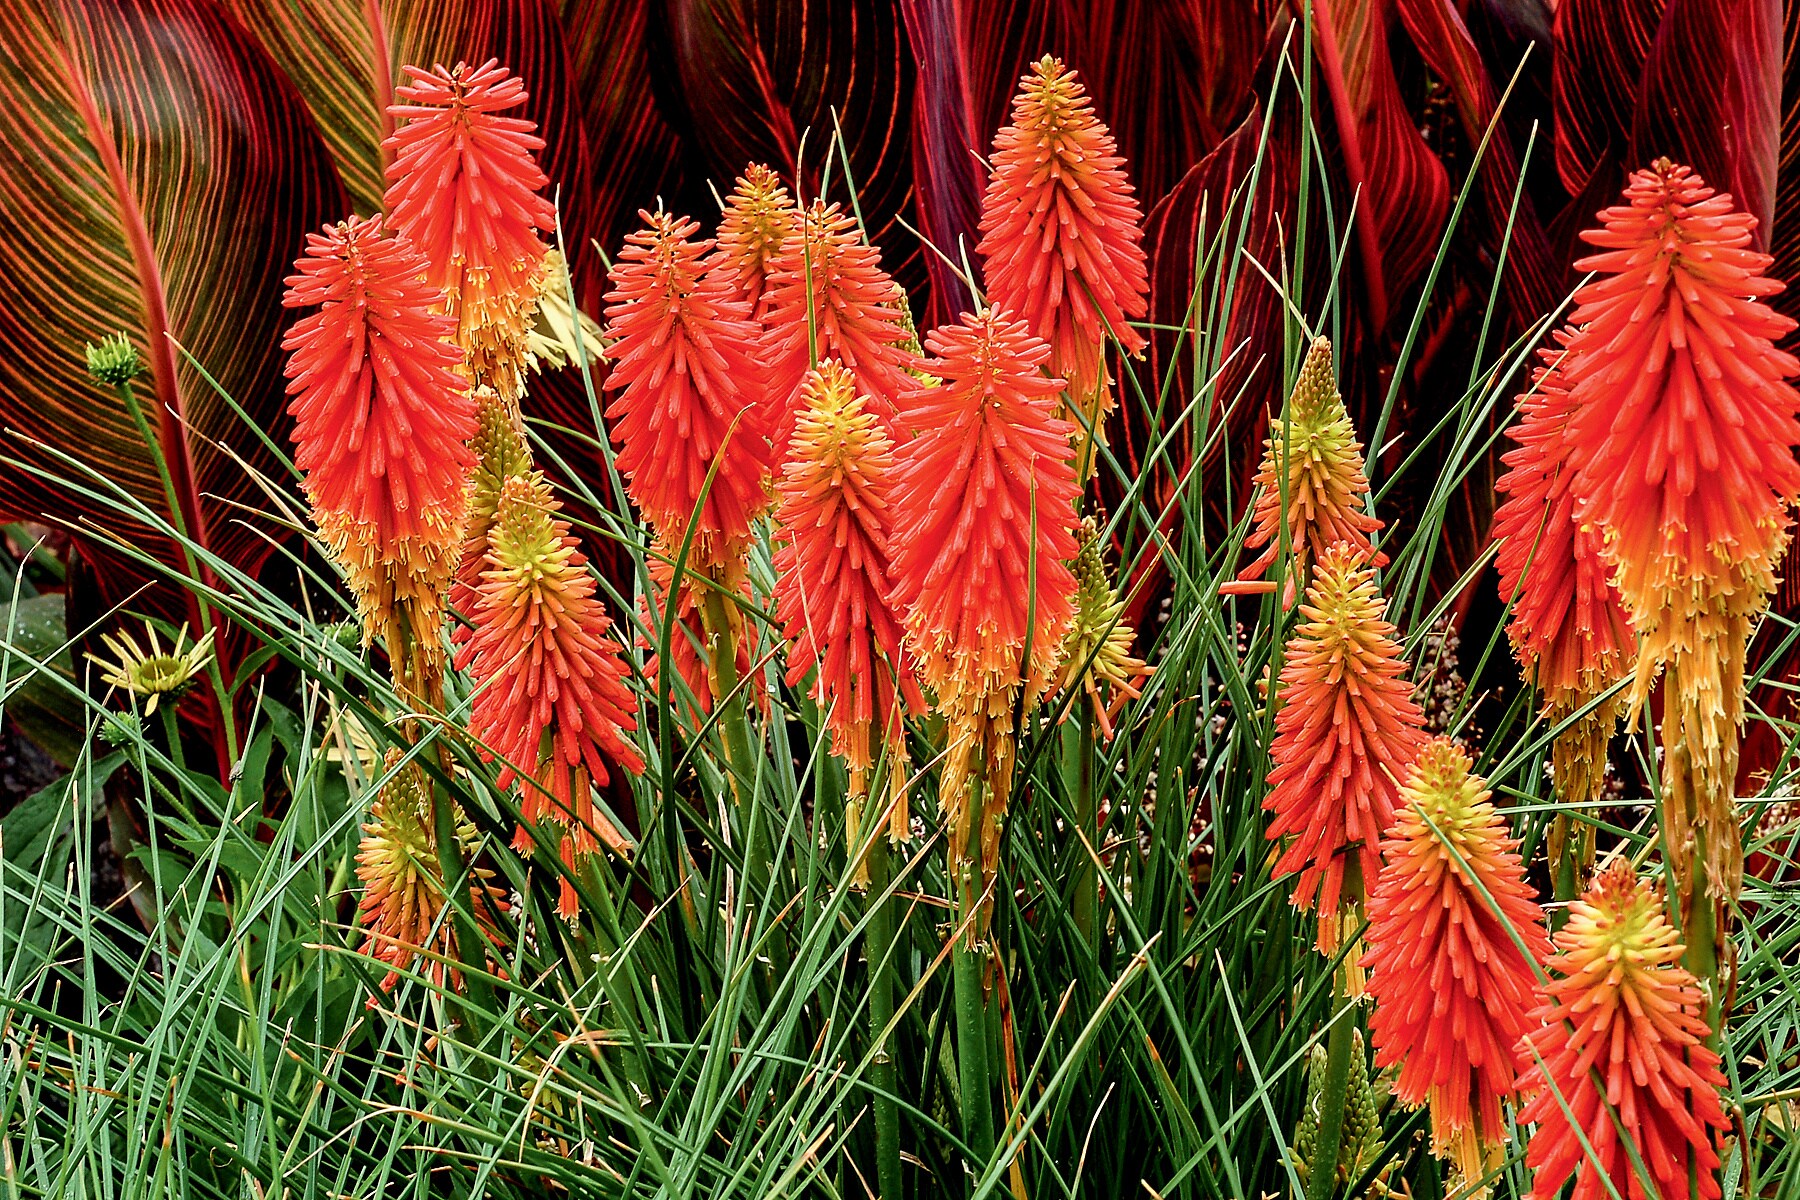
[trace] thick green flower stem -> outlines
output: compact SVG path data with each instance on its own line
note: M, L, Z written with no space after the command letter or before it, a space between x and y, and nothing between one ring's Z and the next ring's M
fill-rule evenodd
M440 873L446 892L446 900L455 946L455 956L466 968L463 972L464 991L469 1001L461 1014L466 1022L476 1013L493 1011L491 990L483 974L486 968L485 939L476 926L468 901L472 869L463 857L461 843L457 833L457 809L455 801L434 788L432 798L435 837Z
M902 1200L903 1190L899 1113L895 1098L900 1082L888 1039L888 1028L894 1016L895 971L894 958L897 947L896 900L888 893L892 878L892 862L886 830L876 830L868 854L870 916L866 936L866 954L870 972L869 1024L872 1060L870 1069L877 1148L877 1173L880 1200Z
M1670 743L1669 732L1674 718L1665 715L1663 805L1666 812L1659 813L1671 878L1668 903L1686 946L1682 963L1700 982L1708 999L1707 1023L1711 1033L1708 1044L1719 1047L1725 983L1721 976L1720 939L1728 935L1723 922L1723 905L1712 896L1708 867L1708 841L1718 832L1696 817L1701 805L1697 800L1697 781L1684 746ZM1694 842L1685 856L1672 843L1674 822L1667 819L1666 809L1676 805L1685 807ZM1685 857L1688 866L1684 873L1677 866Z
M989 1056L989 1017L983 979L986 958L985 939L977 937L982 889L982 873L979 866L985 791L984 765L972 764L965 816L967 859L950 865L955 892L956 942L952 952L962 1129L978 1177L992 1158L996 1142Z
M1327 1063L1318 1122L1318 1138L1312 1159L1307 1184L1306 1200L1329 1200L1335 1189L1345 1118L1346 1096L1356 1023L1354 1004L1345 987L1344 971L1341 967L1334 978L1332 1020L1327 1041Z
M219 724L223 737L221 769L226 769L237 760L236 734L230 711L229 694L225 687L219 662L225 632L221 618L205 600L203 589L215 583L212 573L197 559L188 543L189 533L176 487L160 441L153 433L129 379L114 383L114 388L133 420L158 472L173 527L179 535L188 576L202 586L186 590L195 623L194 637L201 637L206 628L215 633L215 649L207 664L207 671L223 710Z
M720 722L726 758L726 771L738 809L743 839L744 885L753 901L763 891L769 879L768 846L761 835L761 816L756 803L754 766L746 713L746 703L737 666L737 628L731 617L731 602L721 587L702 583L702 615L706 628L711 666L711 683L715 704L720 706Z
M1077 831L1081 834L1074 847L1076 858L1073 872L1072 917L1083 942L1097 952L1098 875L1094 858L1098 851L1097 813L1094 783L1095 749L1092 698L1080 697L1075 702L1061 729L1062 766L1065 784L1073 801Z

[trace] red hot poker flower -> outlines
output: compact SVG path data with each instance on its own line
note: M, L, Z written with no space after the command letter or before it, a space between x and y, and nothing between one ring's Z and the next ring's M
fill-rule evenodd
M778 490L782 498L777 518L784 544L776 555L778 612L790 644L788 680L796 685L817 670L811 694L824 711L835 747L848 763L852 795L862 797L874 758L872 741L894 743L901 736L903 712L925 708L891 603L888 526L893 450L846 367L829 358L807 376L791 451Z
M1624 203L1601 212L1603 227L1582 236L1601 251L1575 264L1601 276L1578 291L1565 373L1574 404L1568 438L1581 520L1598 527L1616 585L1643 639L1631 700L1636 715L1659 669L1667 667L1670 704L1663 723L1666 771L1664 817L1676 875L1688 893L1697 830L1706 830L1706 869L1714 899L1734 897L1742 876L1741 845L1732 798L1743 709L1743 658L1752 618L1765 607L1791 526L1790 508L1799 497L1800 393L1786 381L1800 371L1800 361L1773 346L1795 326L1763 301L1784 286L1766 275L1771 259L1749 247L1755 220L1684 167L1662 160L1633 176Z
M1650 1195L1618 1130L1629 1134L1659 1196L1719 1200L1717 1135L1730 1128L1718 1092L1724 1083L1717 1054L1706 1046L1705 1002L1691 974L1678 964L1683 951L1658 895L1620 858L1596 877L1585 896L1570 906L1568 922L1555 938L1558 955L1548 964L1558 977L1536 1015L1544 1024L1521 1045L1521 1090L1535 1095L1518 1116L1521 1124L1536 1124L1527 1149L1527 1164L1534 1172L1534 1195L1554 1197L1572 1175L1577 1179L1571 1200L1601 1200L1614 1194L1640 1200ZM1690 1193L1690 1169L1699 1182Z
M390 185L386 198L391 224L421 248L429 263L428 278L449 293L453 310L467 271L481 272L492 291L522 295L532 290L546 250L537 233L554 229L555 209L539 192L547 180L534 158L543 145L530 120L502 114L527 102L523 83L492 59L475 69L459 63L456 69L406 67L413 81L395 92L412 103L392 105L389 113L403 122L385 145L395 154L387 172Z
M1516 1043L1529 1029L1538 991L1534 964L1550 954L1542 913L1525 882L1516 843L1464 750L1441 736L1425 744L1415 759L1400 798L1398 818L1382 848L1386 861L1368 899L1367 953L1362 958L1374 1007L1370 1020L1378 1068L1400 1066L1396 1092L1409 1105L1431 1104L1433 1152L1454 1162L1466 1180L1477 1180L1493 1167L1508 1138L1499 1103L1514 1092Z
M753 316L766 327L770 300L767 289L769 275L775 259L798 218L794 202L773 171L763 164L750 164L727 199L720 222L715 253L737 283L739 297L750 305Z
M1146 314L1148 286L1142 239L1142 214L1108 128L1099 121L1075 73L1047 55L1024 76L1013 104L1012 121L996 135L991 174L982 205L980 254L985 262L989 299L997 307L1023 316L1030 330L1052 346L1050 370L1066 379L1073 397L1092 421L1112 407L1102 350L1108 332L1133 354L1146 342L1127 322Z
M384 145L393 152L386 200L390 223L426 254L428 280L445 290L447 310L457 318L456 338L476 382L494 387L510 404L517 404L534 361L529 347L547 249L537 232L554 229L555 210L539 191L547 181L533 155L543 144L530 120L502 114L525 103L524 87L493 59L478 68L407 68L413 82L395 90L408 103L390 106L389 113L403 122Z
M1272 590L1274 585L1259 582L1283 550L1284 538L1292 560L1283 593L1283 605L1290 608L1318 552L1339 541L1361 550L1376 568L1386 564L1386 556L1375 550L1372 538L1383 524L1365 510L1369 490L1361 448L1335 380L1332 348L1328 338L1314 340L1291 392L1285 417L1273 420L1255 482L1254 527L1245 540L1245 549L1265 548L1260 556L1241 570L1236 581L1221 588L1225 594L1244 594Z
M443 617L442 595L454 570L472 454L465 443L475 429L475 409L455 368L461 358L445 341L452 323L437 311L442 294L421 279L425 263L404 239L385 236L380 218L352 218L308 237L283 301L290 307L319 305L319 311L297 321L284 338L296 453L316 520L348 576L370 634L384 637L392 648L409 643L434 660Z
M615 850L624 850L628 838L596 804L592 787L608 781L607 759L636 774L643 769L642 759L623 735L635 728L635 700L625 682L626 668L576 541L541 475L506 479L501 489L473 621L476 630L457 658L476 686L470 732L505 765L499 785L521 784L521 813L528 820L551 819L565 825L564 856L598 851L600 837ZM565 880L562 911L571 916L576 898ZM533 845L529 832L521 830L514 843L522 852Z
M775 435L777 461L783 461L793 429L801 385L815 361L834 357L852 372L858 392L867 397L871 413L892 433L900 400L917 386L908 369L918 364L908 348L911 338L900 307L902 297L896 284L881 267L879 250L864 242L852 216L817 200L789 230L769 267L766 323L770 332L772 368L770 391L777 412Z
M983 895L997 868L1000 827L1011 793L1014 702L1033 705L1053 683L1073 614L1077 585L1067 562L1077 554L1075 503L1078 497L1069 424L1055 416L1062 381L1041 372L1050 349L1020 322L991 309L929 334L927 370L944 382L920 389L908 402L906 420L919 432L898 447L894 489L895 600L905 608L907 640L947 722L947 752L939 780L953 870L970 863L970 815L977 817L980 885L973 890ZM988 786L980 813L967 810L972 765L978 763ZM966 936L976 939L985 911Z
M771 464L764 410L757 400L766 391L761 334L728 273L704 261L712 242L690 240L699 227L690 219L644 214L648 227L630 237L612 272L606 310L613 363L606 386L619 392L608 407L620 468L633 498L664 545L681 546L694 513L700 512L689 564L700 570L725 569L741 559L748 547L753 520L766 508ZM707 477L717 459L718 468L709 488Z
M930 333L925 346L936 358L926 364L943 386L919 390L908 404L908 420L919 432L899 448L893 496L896 593L908 608L907 629L920 659L921 675L946 703L1004 704L1022 684L1031 702L1053 684L1062 639L1072 618L1075 581L1068 564L1078 551L1074 506L1078 496L1066 423L1053 414L1062 382L1040 373L1049 349L1019 322L992 309ZM1028 639L1033 661L1019 662Z
M1277 878L1298 872L1292 903L1319 914L1318 947L1329 956L1338 948L1346 863L1356 861L1364 881L1375 879L1380 869L1379 837L1393 823L1399 783L1424 741L1422 713L1412 699L1394 627L1385 620L1373 570L1360 551L1340 541L1321 552L1300 611L1302 618L1286 647L1269 784L1263 807L1276 814L1266 833L1270 839L1294 837L1272 869Z

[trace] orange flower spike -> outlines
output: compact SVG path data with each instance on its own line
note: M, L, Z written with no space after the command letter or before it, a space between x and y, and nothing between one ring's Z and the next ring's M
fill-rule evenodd
M533 472L529 448L515 424L510 407L489 389L477 389L478 424L470 444L476 461L468 486L468 518L461 557L451 592L452 607L466 618L472 616L478 605L486 563L487 540L497 515L501 491L508 479L526 476ZM473 635L472 627L458 624L452 632L459 645Z
M1341 541L1365 553L1376 568L1387 564L1386 556L1375 550L1372 539L1383 523L1365 510L1369 490L1361 448L1335 380L1330 340L1320 337L1311 345L1288 402L1286 417L1274 419L1255 481L1254 527L1245 542L1245 549L1263 548L1263 553L1240 571L1236 581L1220 588L1223 594L1254 594L1275 589L1261 580L1282 551L1284 526L1293 564L1283 591L1283 607L1291 607L1318 552Z
M1146 339L1127 322L1147 313L1148 276L1142 242L1143 215L1108 128L1098 120L1076 73L1047 55L1023 76L1012 106L1012 121L996 135L990 177L981 208L979 253L984 261L990 302L1023 317L1031 331L1051 345L1050 371L1065 378L1074 401L1096 423L1113 406L1102 349L1109 332L1130 354L1142 350Z
M778 461L784 461L796 417L800 388L815 361L834 357L849 369L875 417L891 432L903 397L918 386L908 370L918 364L908 347L912 339L901 310L902 294L881 265L879 250L864 241L853 217L834 205L815 201L790 229L769 266L766 327L770 330L772 373L769 392L776 412L775 445Z
M1693 902L1689 862L1703 839L1710 896L1722 902L1736 895L1742 873L1741 844L1732 798L1743 712L1743 661L1753 618L1765 608L1791 527L1791 507L1800 496L1800 469L1792 450L1800 441L1800 394L1789 382L1800 362L1773 346L1795 326L1763 301L1784 286L1764 274L1772 260L1748 246L1755 220L1682 166L1662 160L1633 176L1623 204L1601 212L1603 227L1582 236L1602 251L1575 264L1601 276L1577 292L1566 374L1573 401L1569 443L1581 518L1604 534L1603 553L1643 642L1630 699L1635 718L1661 669L1668 669L1663 820L1685 908Z
M384 144L394 157L387 170L389 186L385 199L390 223L426 255L428 281L445 290L447 310L458 319L456 338L477 381L491 385L515 405L531 362L530 337L547 250L538 233L555 229L555 208L539 192L547 181L533 156L543 145L530 120L503 114L527 102L522 82L491 59L477 69L459 63L455 70L406 68L412 83L396 88L396 95L409 102L391 105L388 112L402 123Z
M739 297L750 305L752 313L766 328L769 303L768 278L774 260L797 219L797 209L789 193L772 170L761 164L749 165L726 200L719 227L716 254L736 280Z
M1262 805L1275 814L1266 834L1270 839L1293 838L1272 869L1276 878L1299 873L1292 900L1297 908L1318 912L1320 952L1333 954L1339 943L1340 913L1345 907L1345 864L1355 858L1364 881L1375 880L1381 868L1379 838L1393 823L1400 779L1424 742L1422 713L1412 699L1394 627L1385 620L1373 569L1359 549L1339 542L1321 552L1300 611L1302 617L1286 647L1267 796Z
M378 988L387 992L399 981L401 971L419 967L440 989L448 979L452 986L461 988L460 974L440 960L421 957L422 950L455 960L454 926L441 916L446 901L428 782L417 765L401 765L401 751L389 749L386 762L391 776L373 801L356 857L356 873L365 890L358 911L367 934L366 953L391 967ZM506 905L490 882L492 871L478 867L471 870L470 905L489 937L497 940L493 924ZM472 857L478 841L473 826L459 814L455 826L466 859Z
M1678 963L1685 950L1665 915L1661 897L1620 858L1597 876L1584 897L1571 905L1568 922L1554 939L1558 954L1548 963L1556 978L1536 1016L1543 1024L1520 1045L1521 1090L1533 1097L1518 1115L1519 1124L1536 1124L1526 1155L1537 1197L1555 1197L1572 1175L1577 1179L1571 1200L1601 1200L1614 1194L1640 1200L1650 1195L1618 1130L1628 1133L1660 1196L1719 1200L1717 1137L1729 1128L1718 1090L1725 1084L1717 1054L1706 1046L1705 1002L1692 975ZM1698 1185L1690 1192L1690 1169Z
M605 385L618 393L608 407L619 465L633 499L665 545L680 546L697 509L699 514L689 565L700 571L724 569L741 560L749 545L753 520L767 507L771 457L763 409L756 401L766 390L761 333L728 272L709 268L705 258L712 242L691 240L698 227L691 219L644 214L648 228L631 235L612 270L606 310L613 366ZM709 488L707 478L716 458L718 466Z
M971 706L1010 710L1012 696L1023 685L1029 705L1053 684L1063 638L1073 617L1076 582L1067 563L1077 554L1075 506L1078 494L1068 423L1054 415L1062 381L1041 373L1050 349L1020 322L991 309L929 334L927 369L944 381L939 388L920 389L908 402L908 421L920 431L898 449L894 488L893 574L923 678L939 695L940 707ZM1029 665L1019 661L1028 639L1033 653Z
M475 406L454 370L459 356L441 343L450 328L449 320L433 311L442 295L420 279L425 261L404 239L384 236L382 218L352 218L307 237L307 249L286 281L285 306L319 306L321 310L298 321L286 335L289 410L295 421L296 460L315 508L332 511L369 530L379 548L390 551L417 542L437 544L460 523L463 486L473 461L465 443L475 430Z
M1561 363L1572 334L1567 329L1556 334L1557 347L1543 350L1530 390L1518 400L1521 418L1510 434L1517 446L1502 456L1508 469L1495 486L1507 498L1496 511L1493 526L1501 598L1513 604L1507 631L1522 667L1552 705L1601 694L1627 675L1636 649L1628 615L1608 576L1599 531L1577 520L1572 466L1566 462L1567 433L1574 406Z
M1772 260L1748 248L1754 221L1684 167L1663 161L1632 176L1624 204L1601 212L1603 227L1582 235L1602 251L1575 264L1602 276L1578 291L1565 373L1572 400L1569 442L1584 519L1600 526L1621 593L1648 641L1635 699L1640 703L1654 672L1677 647L1681 635L1671 626L1699 613L1746 614L1762 610L1790 524L1789 508L1800 495L1800 467L1790 450L1800 443L1800 394L1785 381L1800 371L1800 362L1772 345L1795 326L1761 300L1784 287L1764 274Z
M794 438L778 489L781 499L777 520L784 545L776 554L778 612L790 644L788 681L796 685L817 670L811 694L825 714L834 745L849 766L851 795L862 797L875 759L872 737L891 744L901 736L903 712L925 709L908 654L903 649L900 622L892 607L887 528L894 458L891 444L845 366L829 358L806 376Z
M642 757L623 735L635 729L635 700L625 681L627 671L584 559L541 476L510 478L502 485L473 622L476 631L459 653L458 666L468 670L476 690L469 728L490 754L504 763L499 786L521 783L521 812L527 821L549 818L567 827L565 852L596 853L599 837L617 852L629 845L626 836L594 803L592 788L608 781L607 759L635 774L643 769ZM562 911L571 915L575 896L565 881ZM533 845L529 832L520 830L514 845L523 852Z
M437 311L442 294L422 281L423 261L405 240L385 235L380 218L352 218L309 236L283 299L288 307L319 305L319 311L298 320L283 339L297 462L316 521L348 578L370 636L386 639L391 649L410 644L421 661L413 669L428 675L436 669L445 590L455 566L464 513L464 488L473 457L465 443L475 429L475 408L455 368L461 356L443 341L453 324ZM424 674L413 675L412 686L424 685Z
M429 262L429 278L451 295L452 309L466 272L481 272L492 291L521 295L533 287L546 249L537 233L555 229L555 208L540 192L548 181L534 157L544 144L531 120L501 114L527 103L523 82L491 59L476 69L460 63L456 69L405 67L412 83L395 88L395 94L413 103L391 105L389 112L402 122L384 145L395 155L386 173L390 184L385 198L391 224L421 248Z
M1526 883L1516 843L1464 750L1441 736L1426 743L1415 758L1401 793L1397 820L1383 846L1385 862L1368 898L1367 951L1362 958L1374 1007L1369 1021L1378 1069L1399 1065L1396 1093L1409 1105L1431 1104L1433 1152L1454 1162L1465 1180L1478 1180L1497 1163L1508 1138L1499 1103L1515 1091L1517 1042L1529 1029L1538 994L1534 963L1549 956L1543 914Z

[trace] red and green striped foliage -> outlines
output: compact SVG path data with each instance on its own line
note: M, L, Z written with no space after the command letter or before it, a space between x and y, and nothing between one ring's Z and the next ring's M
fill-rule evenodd
M31 0L10 7L0 33L0 194L7 217L0 226L0 422L8 431L0 445L0 512L74 525L108 602L130 596L145 572L110 546L117 538L171 565L179 560L173 540L122 516L90 493L106 486L78 476L90 469L225 560L251 570L269 552L269 530L243 514L268 504L251 471L282 481L285 470L182 353L191 354L261 429L284 441L281 284L304 234L341 214L346 204L322 142L279 70L213 5L202 0ZM87 375L83 345L123 330L148 368L134 386L173 479L178 512L171 514L151 451L117 392ZM186 616L172 591L131 602Z
M582 300L592 311L603 287L595 242L612 253L646 206L713 219L709 180L723 185L754 160L772 165L799 201L846 200L853 182L869 232L926 328L952 319L973 300L951 266L975 240L985 157L1025 65L1048 52L1081 73L1148 216L1153 321L1178 325L1193 312L1237 348L1213 400L1253 432L1282 392L1283 309L1258 270L1240 258L1234 290L1195 297L1197 257L1203 294L1246 212L1248 255L1274 273L1293 259L1306 121L1324 155L1307 184L1310 220L1329 203L1347 252L1339 349L1352 418L1371 429L1458 189L1473 187L1401 382L1390 433L1432 420L1494 288L1501 288L1503 331L1516 334L1566 292L1569 238L1646 157L1668 153L1728 187L1759 219L1779 275L1799 269L1800 72L1786 70L1800 31L1772 0L1314 0L1307 6L1258 0L470 0L28 0L3 34L11 61L6 180L29 219L5 231L5 271L26 281L104 275L103 287L61 290L44 303L0 300L19 333L0 385L0 419L62 448L112 447L127 485L155 499L116 406L67 399L95 394L80 372L79 343L117 325L143 334L149 309L103 299L138 278L106 175L78 98L86 89L151 220L181 192L180 222L154 228L179 337L256 414L274 361L272 273L310 227L379 204L386 103L406 66L497 58L525 82ZM1123 388L1111 444L1129 466L1160 432ZM534 384L533 410L561 421L585 422L586 393L552 377ZM1332 238L1309 238L1298 300L1312 312L1326 289ZM1479 547L1492 501L1476 472L1453 541ZM1240 474L1254 464L1252 441L1236 435L1222 445ZM0 490L21 513L34 493L11 471ZM1307 54L1315 105L1301 113L1294 85ZM1220 364L1173 364L1185 391ZM1153 338L1151 364L1167 369L1176 339ZM1455 548L1440 560L1446 580L1467 564ZM61 170L84 181L58 204ZM198 281L230 278L227 299ZM211 398L183 395L206 416ZM921 248L918 229L949 257Z

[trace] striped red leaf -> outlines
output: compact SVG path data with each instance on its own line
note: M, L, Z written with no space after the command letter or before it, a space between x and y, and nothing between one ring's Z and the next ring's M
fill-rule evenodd
M123 330L150 371L135 385L169 470L188 533L225 559L252 570L268 550L267 533L243 517L242 506L267 507L245 465L279 481L284 474L230 407L180 355L185 347L264 430L284 436L280 284L304 232L340 214L345 202L323 145L285 79L211 4L196 0L31 0L12 6L0 33L0 188L0 343L0 414L6 455L27 465L0 467L0 510L108 530L172 563L178 556L172 542L126 523L75 484L50 481L28 468L68 477L72 470L36 442L74 456L154 510L169 514L152 456L121 399L85 371L84 345ZM102 581L119 588L134 571L105 569L107 542L91 534L83 539Z
M569 38L554 0L225 0L218 0L261 44L289 76L324 135L358 214L377 212L384 189L382 140L393 128L386 112L394 87L405 82L405 66L476 64L494 57L524 81L529 98L522 115L536 122L547 144L538 157L550 180L549 193L560 200L565 236L579 275L589 277L597 266L587 248L595 207L580 200L593 184L580 106L574 99L574 75L565 44Z

